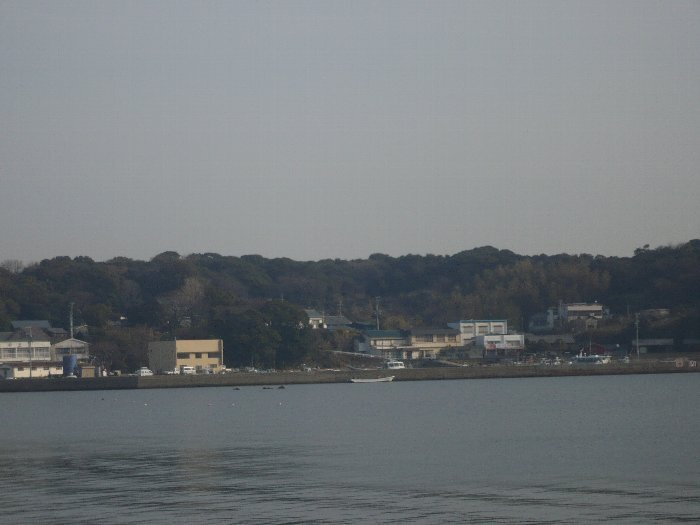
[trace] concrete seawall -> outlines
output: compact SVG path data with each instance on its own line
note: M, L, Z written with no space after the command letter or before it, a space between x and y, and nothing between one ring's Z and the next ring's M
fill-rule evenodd
M490 366L423 368L396 370L330 371L259 373L234 373L223 375L178 375L143 377L128 376L95 378L67 378L0 380L0 392L27 392L138 389L230 386L312 384L349 382L351 378L375 378L390 375L395 376L395 381L482 379L603 375L613 375L697 372L698 368L688 366L678 367L673 363L642 362L620 365L553 366Z

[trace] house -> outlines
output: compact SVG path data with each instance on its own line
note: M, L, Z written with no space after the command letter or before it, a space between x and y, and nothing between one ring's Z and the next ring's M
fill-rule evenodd
M79 361L85 361L89 359L89 345L87 342L74 338L70 338L55 344L52 348L55 358L60 361L65 356L76 356Z
M362 334L362 339L355 342L355 350L360 353L364 353L372 355L381 355L389 357L400 357L393 354L400 349L409 345L409 337L407 332L400 330L365 330Z
M326 315L315 310L311 309L306 309L305 312L309 319L309 324L313 329L317 329L321 328L330 330L330 331L342 329L348 329L352 327L352 321L341 315Z
M596 302L592 303L568 303L560 302L557 308L553 307L548 308L546 312L537 313L531 316L528 325L529 332L545 332L554 330L556 328L566 327L570 329L583 330L597 329L599 322L609 316L609 310L602 305Z
M441 350L452 347L462 346L461 335L458 329L451 328L423 328L410 330L409 347L403 350L403 359L436 359Z
M463 320L453 323L448 323L448 327L458 330L461 337L461 344L465 345L472 342L477 336L491 334L508 334L508 323L506 319L492 320L472 320Z
M316 310L310 309L305 309L305 312L309 319L308 323L313 329L326 328L324 321L324 316Z
M524 349L524 334L487 334L485 335L480 335L475 338L475 348L482 350L482 354L484 358L503 357L511 357L519 355Z
M548 351L561 353L566 352L572 352L576 350L578 346L573 335L568 333L562 334L552 334L550 335L534 334L529 333L524 335L526 345L538 348L543 351Z
M600 320L604 319L609 314L602 304L595 303L560 303L558 310L558 319L562 325L566 325L578 330L591 330L597 328Z
M324 323L329 331L340 330L344 330L351 329L353 323L347 317L340 315L334 316L324 316Z
M46 377L50 375L60 375L62 371L62 364L58 362L52 354L50 341L45 337L35 338L33 329L29 327L11 332L0 332L0 377L7 378L23 378Z
M149 366L156 373L179 371L183 366L192 367L199 372L219 372L223 367L223 342L220 338L210 340L180 340L149 342L148 349Z

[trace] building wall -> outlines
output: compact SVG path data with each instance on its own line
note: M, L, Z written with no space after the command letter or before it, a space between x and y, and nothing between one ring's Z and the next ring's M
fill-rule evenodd
M461 345L461 341L460 334L431 333L423 332L424 333L412 334L410 338L410 346L425 350L438 350L450 346L456 346Z
M491 335L481 336L477 337L475 342L477 347L484 348L490 347L508 349L515 349L522 350L524 347L524 335L520 334L493 334Z
M482 350L484 357L506 357L518 355L524 350L524 335L520 334L494 334L477 337L475 341L475 347Z
M0 362L20 362L30 360L30 347L31 345L31 359L36 360L47 360L51 359L51 346L49 341L32 341L30 345L29 341L5 341L0 343Z
M54 363L23 363L16 363L0 366L0 377L7 379L14 378L45 378L50 376L61 376L63 372L62 364ZM31 374L30 372L31 365Z
M89 360L89 346L86 342L73 338L72 339L68 339L52 346L52 351L56 360L61 360L64 356L75 355L78 360Z
M562 320L567 321L578 319L585 319L591 317L598 319L603 319L603 305L595 303L572 303L570 304L561 304L559 308L559 316Z
M466 344L474 340L477 336L491 334L508 334L508 325L507 320L461 320L456 323L448 323L449 327L459 330L461 337L461 343Z
M156 373L161 373L167 371L172 371L176 369L176 341L159 341L157 342L149 342L148 347L148 354L149 368Z

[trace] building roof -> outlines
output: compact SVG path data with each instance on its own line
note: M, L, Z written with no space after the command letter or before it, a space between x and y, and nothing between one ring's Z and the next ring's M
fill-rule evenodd
M340 316L324 316L324 323L328 326L349 326L353 323L349 319L342 315Z
M674 344L674 339L639 339L638 343L641 346L670 346ZM636 340L632 340L632 345L635 346L636 344Z
M317 310L311 309L305 309L304 311L310 319L313 318L322 318L323 316Z
M411 329L411 335L428 335L432 334L437 335L456 335L460 334L459 330L451 328L443 328L425 328Z
M552 334L548 335L532 334L528 333L524 335L527 342L543 342L551 344L555 344L561 342L565 344L575 344L575 337L571 334Z
M0 341L5 342L24 342L30 340L28 333L23 330L19 330L11 332L0 332ZM50 339L43 330L38 330L32 334L31 340L35 344L43 342L50 343Z
M59 349L68 348L84 348L89 346L89 343L75 338L71 338L60 342L54 345L54 347Z
M372 338L404 338L406 335L404 331L398 330L367 330L363 332L365 336Z
M49 329L51 328L50 322L47 320L17 320L11 322L13 329L17 330L30 327L34 328Z
M457 322L459 323L484 323L503 322L507 322L507 319L469 319L465 320L461 320Z

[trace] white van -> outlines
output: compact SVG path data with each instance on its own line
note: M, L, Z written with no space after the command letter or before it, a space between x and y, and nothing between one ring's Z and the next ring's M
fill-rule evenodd
M146 367L141 367L136 371L136 375L139 376L153 376L153 372L149 369Z
M191 366L182 366L181 369L181 373L184 374L188 374L192 375L197 373L196 368Z

